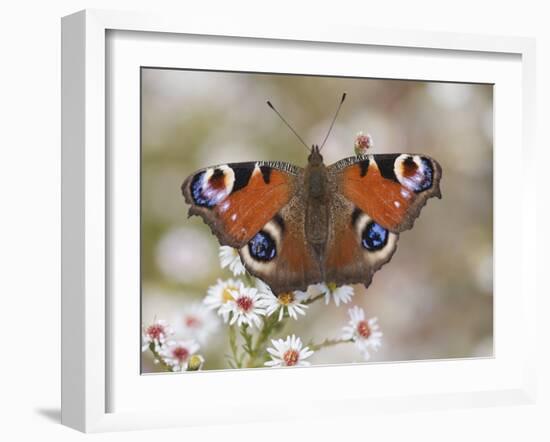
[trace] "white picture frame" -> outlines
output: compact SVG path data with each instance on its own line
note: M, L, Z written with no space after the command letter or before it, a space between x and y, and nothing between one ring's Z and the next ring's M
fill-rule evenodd
M208 424L283 419L296 416L311 417L369 413L374 410L390 411L508 404L532 403L535 395L534 337L536 309L535 242L523 240L510 257L499 244L507 225L505 207L499 203L505 168L514 167L526 177L536 164L533 137L535 82L535 48L533 39L340 27L325 28L284 26L213 24L198 19L182 23L179 18L87 9L62 19L62 424L87 432ZM267 42L278 50L305 50L348 51L375 50L382 54L398 50L402 57L414 52L432 60L429 72L422 63L412 64L400 78L448 80L448 56L456 60L462 81L493 80L500 90L495 99L495 318L496 355L489 359L320 367L310 369L233 371L191 374L185 382L180 375L142 376L134 370L140 345L124 347L127 352L113 352L114 341L129 342L121 328L130 329L135 336L135 305L128 305L132 322L125 323L118 313L126 298L112 299L113 290L120 287L112 268L122 247L113 247L120 235L115 219L120 198L112 193L113 183L124 170L117 167L139 149L139 134L132 135L132 120L119 132L128 134L127 149L112 156L109 143L120 143L116 127L107 132L106 121L118 125L117 109L109 107L110 82L138 65L147 52L171 58L171 44L185 44L186 35L218 52L208 38L215 37L226 49L232 42L257 47ZM234 394L245 379L251 391L259 391L268 380L278 386L299 384L304 392L290 408L276 395L269 400ZM511 191L516 201L521 201L521 236L535 229L535 194L518 185ZM177 407L170 406L169 392L174 390L176 381L194 391L197 399ZM135 91L128 80L129 94L115 106L127 106L135 116ZM380 382L359 387L353 383L367 371ZM200 65L227 69L227 59L211 57ZM153 393L167 399L148 409L144 403ZM167 35L172 43L147 49L149 42ZM225 415L216 409L240 406L240 417ZM274 71L267 60L256 60L256 70ZM122 46L110 46L109 37L122 34ZM318 73L327 68L311 63L305 72ZM478 74L463 67L487 64ZM328 380L326 388L316 392L315 383ZM109 70L109 63L119 63L120 71ZM199 393L207 391L208 401L201 400ZM128 172L135 185L135 168ZM491 59L503 64L490 67ZM407 385L409 379L415 379L415 385ZM132 269L116 269L130 274ZM517 311L512 311L511 295ZM239 54L230 61L239 62Z

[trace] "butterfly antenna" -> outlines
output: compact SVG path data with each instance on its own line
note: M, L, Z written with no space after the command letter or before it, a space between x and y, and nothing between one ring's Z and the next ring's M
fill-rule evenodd
M321 150L325 144L331 132L341 107L345 99L347 94L343 93L342 97L332 121L328 131L323 141L319 150Z
M283 117L272 104L268 99L267 104L279 117L285 124L295 135L306 148L309 152L311 150L310 149L304 141L298 134L294 129Z

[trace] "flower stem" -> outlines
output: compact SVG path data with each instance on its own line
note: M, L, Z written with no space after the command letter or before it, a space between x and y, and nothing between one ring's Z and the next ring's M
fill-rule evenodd
M240 330L241 335L244 340L245 344L244 342L243 349L244 349L246 353L251 354L252 350L252 341L253 337L252 336L248 331L248 325L246 324L242 324Z
M318 344L312 344L308 345L311 350L313 351L317 351L323 348L325 348L333 346L340 344L353 342L353 340L351 339L325 339L324 341Z
M167 364L166 363L161 356L157 351L153 342L152 341L149 345L149 349L153 355L155 361L158 361L158 365L164 370L170 372L172 371L172 368Z
M234 363L237 368L241 368L240 358L238 356L237 344L236 339L236 333L235 326L231 325L230 327L229 325L229 340L230 348L231 350Z
M252 346L249 359L247 366L251 368L262 366L261 361L258 362L257 360L264 351L265 345L271 334L274 329L281 329L284 325L283 321L279 322L276 314L272 315L272 316L265 318L263 325L257 338L254 346Z
M245 279L249 286L254 287L255 285L254 277L247 271L246 271L244 275Z
M323 292L311 298L307 299L302 302L302 304L307 305L311 304L316 301L324 297L325 295L325 293Z

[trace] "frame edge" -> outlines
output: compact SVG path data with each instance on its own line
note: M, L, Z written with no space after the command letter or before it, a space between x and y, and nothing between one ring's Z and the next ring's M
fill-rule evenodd
M83 432L94 431L106 416L107 379L106 370L106 280L105 191L106 187L105 132L105 24L86 9L62 18L62 183L61 187L62 199L62 278L62 381L61 420L62 424Z
M61 67L61 117L62 121L61 164L62 173L61 184L61 312L62 319L61 330L61 424L84 432L86 407L85 400L86 353L85 344L85 212L84 208L85 176L85 57L86 33L85 12L81 11L61 19L61 44L62 48Z

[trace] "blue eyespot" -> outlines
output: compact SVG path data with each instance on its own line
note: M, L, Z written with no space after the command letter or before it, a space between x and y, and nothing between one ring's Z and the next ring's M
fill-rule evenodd
M252 238L248 244L249 253L255 260L267 262L273 260L276 256L276 246L275 242L271 236L264 231L261 231Z
M428 189L432 186L433 178L433 171L432 166L429 161L425 158L420 158L423 166L423 174L422 179L420 183L418 183L418 189L415 189L416 192L423 191Z
M374 251L382 249L387 243L388 237L388 231L378 224L374 222L369 222L363 231L362 236L362 246L366 249L370 251Z
M193 200L198 206L207 207L209 208L214 206L216 204L213 203L211 198L207 198L204 194L203 189L203 183L205 172L200 173L196 174L192 181L191 186L191 192Z

